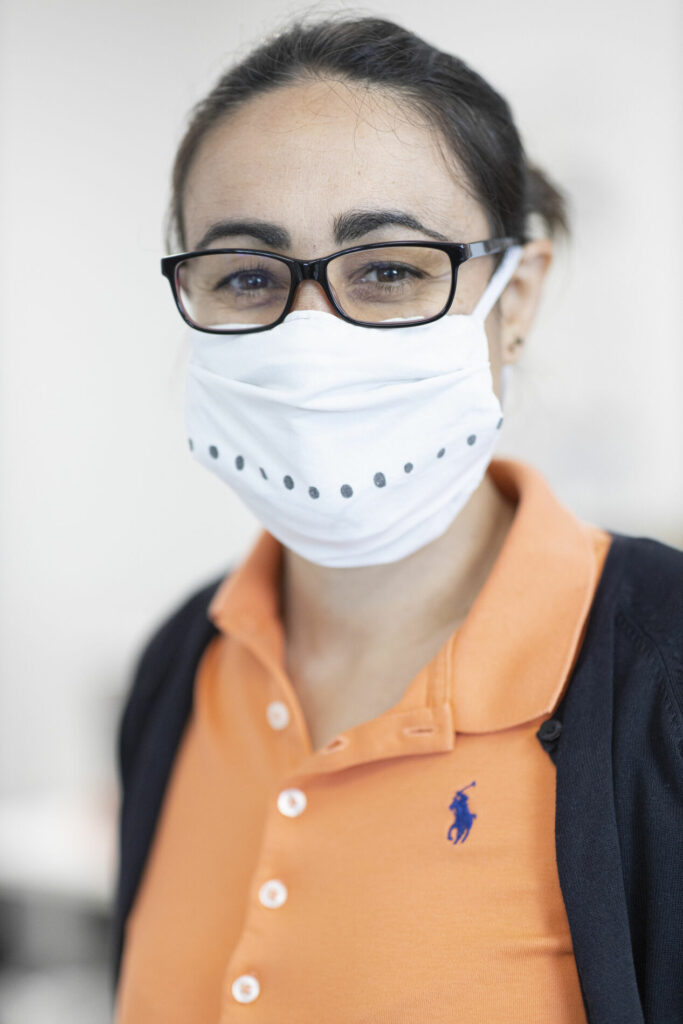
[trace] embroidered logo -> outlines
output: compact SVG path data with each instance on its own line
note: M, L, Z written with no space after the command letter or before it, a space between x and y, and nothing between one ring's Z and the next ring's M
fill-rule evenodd
M449 829L447 838L450 842L452 836L453 830L457 830L456 838L452 840L454 844L466 840L472 826L473 820L478 816L470 811L468 804L468 799L465 790L477 784L473 781L461 790L458 790L448 809L454 813L454 820Z

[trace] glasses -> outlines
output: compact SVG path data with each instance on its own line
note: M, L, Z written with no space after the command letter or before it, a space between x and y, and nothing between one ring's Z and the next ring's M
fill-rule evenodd
M444 242L400 242L378 243L348 248L316 260L299 260L260 250L224 248L168 255L161 260L161 272L169 281L177 308L185 321L195 329L215 334L239 334L268 330L280 323L291 310L298 286L307 279L319 283L340 318L364 327L399 328L434 321L445 315L454 299L459 265L473 258L500 253L523 241L515 236L468 243Z

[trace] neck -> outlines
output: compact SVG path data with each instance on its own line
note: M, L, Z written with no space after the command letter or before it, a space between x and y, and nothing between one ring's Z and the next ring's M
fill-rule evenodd
M286 639L288 668L295 682L299 675L309 688L333 678L347 677L355 672L385 666L410 664L415 658L429 660L453 629L463 621L497 558L514 516L514 509L486 475L470 500L443 535L400 561L381 565L339 569L316 565L285 547L281 585L282 613Z

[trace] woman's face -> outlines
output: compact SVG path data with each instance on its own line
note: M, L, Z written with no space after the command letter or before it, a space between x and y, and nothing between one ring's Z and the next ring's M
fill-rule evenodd
M217 124L203 140L191 165L184 193L185 242L188 250L205 247L204 236L218 222L233 221L237 232L214 237L209 247L233 246L266 249L302 259L321 257L348 246L384 241L441 239L468 242L491 237L484 208L471 197L464 175L454 158L419 114L384 91L325 80L315 80L277 89L254 98ZM485 287L494 265L492 256L473 259L460 266L452 313L470 313ZM486 321L494 383L498 391L501 362L508 361L505 335L511 333L496 306ZM298 288L294 309L318 309L336 315L318 283L307 281ZM514 278L504 297L516 290Z

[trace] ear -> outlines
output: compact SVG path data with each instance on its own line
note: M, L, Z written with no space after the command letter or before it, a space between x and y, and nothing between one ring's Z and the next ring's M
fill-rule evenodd
M550 239L543 238L530 241L524 245L521 260L498 302L499 312L499 333L501 348L502 364L514 363L519 357L525 340L530 332L540 300L544 279L552 261L553 247Z

